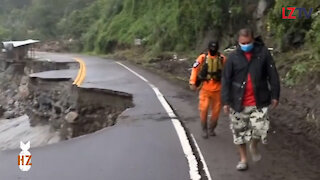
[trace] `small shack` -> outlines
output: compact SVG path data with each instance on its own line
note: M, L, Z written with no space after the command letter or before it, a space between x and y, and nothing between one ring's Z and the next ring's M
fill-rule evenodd
M28 39L30 40L20 41L12 41L2 42L1 45L2 53L4 57L7 61L20 62L30 57L31 59L34 55L34 51L33 49L35 44L41 42L37 40ZM29 53L30 51L30 55Z

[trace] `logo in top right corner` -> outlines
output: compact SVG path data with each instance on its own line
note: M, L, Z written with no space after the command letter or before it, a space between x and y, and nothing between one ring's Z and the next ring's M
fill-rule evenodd
M298 19L296 18L300 19L304 18L309 19L311 18L313 12L313 8L310 8L309 10L305 8L301 7L282 7L282 19ZM294 12L298 12L298 14L297 14Z

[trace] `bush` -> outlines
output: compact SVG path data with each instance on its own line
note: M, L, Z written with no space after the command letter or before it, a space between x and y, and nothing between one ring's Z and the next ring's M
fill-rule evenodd
M219 29L222 25L224 16L221 5L232 0L207 0L203 1L183 0L172 1L168 0L124 0L120 1L110 0L98 0L94 3L100 4L99 7L103 7L103 10L99 10L100 14L93 24L84 34L85 51L95 51L99 53L107 53L113 50L109 46L132 47L135 38L144 39L146 48L155 53L158 51L187 51L195 48L199 41L203 39L205 31L212 29ZM82 22L80 19L76 22Z
M0 41L2 41L9 40L8 35L9 37L9 31L6 29L0 26Z
M274 34L275 41L278 46L280 50L284 50L288 51L288 50L302 46L304 44L304 40L306 33L311 29L312 19L306 19L304 16L300 19L282 19L282 7L292 7L290 6L298 7L302 7L308 9L312 8L314 9L320 5L318 0L296 0L286 1L276 0L275 6L269 15L269 23L271 32ZM298 16L298 11L293 15Z
M314 20L312 24L312 27L307 34L307 41L309 44L309 46L308 47L313 50L316 55L316 58L319 59L320 59L320 45L319 47L320 41L320 14L313 16Z

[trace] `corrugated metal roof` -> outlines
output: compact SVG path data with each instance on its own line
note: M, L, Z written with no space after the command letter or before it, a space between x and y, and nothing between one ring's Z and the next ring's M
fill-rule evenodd
M35 40L29 39L30 40L20 41L12 41L2 42L5 48L8 47L9 44L12 44L13 47L17 47L33 44L41 42L39 40Z

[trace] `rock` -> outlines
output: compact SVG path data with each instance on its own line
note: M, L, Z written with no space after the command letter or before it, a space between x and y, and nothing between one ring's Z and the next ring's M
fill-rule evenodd
M48 111L46 110L51 110L52 106L52 102L50 98L44 95L40 96L39 95L38 102L40 105L40 110L44 110Z
M27 85L29 81L29 77L27 76L23 76L21 79L20 84L23 85Z
M112 114L109 114L107 117L108 120L112 120L113 116Z
M3 118L8 119L14 118L15 113L13 112L15 111L6 111L5 113L4 111Z
M62 120L63 119L55 118L51 117L50 120L50 124L53 128L53 129L57 130L61 128L64 128L62 127L61 127L63 123Z
M73 131L72 128L68 127L70 128L67 128L67 138L70 139L71 139L73 135Z
M70 112L72 110L69 108L65 110L64 113L66 114Z
M53 109L54 113L59 115L63 112L67 112L63 109L65 108L60 104L63 104L59 101L53 104ZM66 114L70 112L70 111L66 113L64 114Z
M18 108L20 105L20 104L17 100L14 104L14 107Z
M94 131L96 131L102 128L101 125L101 123L97 121L95 121L94 124L94 129L95 127Z
M85 133L86 132L89 132L91 128L91 124L85 124L83 129Z
M87 114L86 113L85 118L90 119L98 119L99 117L99 115L95 114Z
M316 85L316 90L320 92L320 85L318 85L320 84Z
M0 105L0 116L1 118L4 114L6 110Z
M32 102L32 106L37 109L39 108L39 104L37 100L35 100Z
M8 105L12 105L16 102L12 99L10 99L7 101Z
M106 120L104 123L103 121L102 128L104 128L108 126L108 122Z
M82 115L86 114L87 110L87 109L88 108L84 107L82 109L81 107L80 114L82 114Z
M298 135L302 134L301 130L300 130L296 128L297 129L295 129L291 132L296 135Z
M11 89L9 89L5 91L5 94L9 94L11 91Z
M76 112L70 112L65 116L65 120L69 123L74 123L77 118L78 118L79 114Z
M19 87L19 93L18 93L20 98L27 98L28 97L30 93L28 87L25 85L23 85Z

